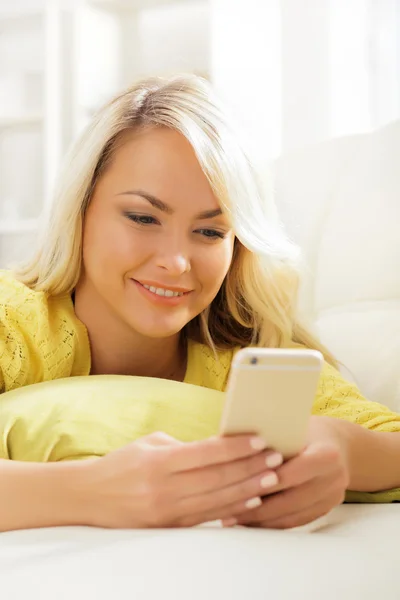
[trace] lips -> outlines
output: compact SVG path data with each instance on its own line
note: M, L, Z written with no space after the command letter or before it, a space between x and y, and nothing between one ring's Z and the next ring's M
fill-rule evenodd
M180 303L185 302L186 299L193 290L189 290L182 288L164 286L156 282L140 281L131 278L131 281L137 288L140 293L145 295L146 298L159 305L174 306L178 306Z
M166 291L171 292L174 294L178 293L181 294L187 294L193 291L192 289L181 286L168 285L168 284L151 280L132 280L134 281L147 289L152 291L156 290L160 290L160 293Z

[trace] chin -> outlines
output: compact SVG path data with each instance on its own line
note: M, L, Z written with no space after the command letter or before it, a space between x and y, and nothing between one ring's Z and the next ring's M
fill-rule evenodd
M198 314L194 307L179 307L164 309L157 307L147 306L139 302L134 305L135 309L132 311L132 304L123 306L120 315L132 331L136 332L141 336L153 339L165 339L179 334L190 321Z
M131 329L138 333L142 336L152 339L166 339L178 335L182 330L185 327L186 323L173 325L171 324L149 324L147 328L143 321L139 324L130 322L129 325Z
M168 339L177 336L181 332L183 328L182 328L178 330L171 330L149 331L145 333L143 333L143 335L150 339Z

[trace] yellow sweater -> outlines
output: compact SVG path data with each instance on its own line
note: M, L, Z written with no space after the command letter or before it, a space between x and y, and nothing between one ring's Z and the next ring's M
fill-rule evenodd
M76 317L71 297L49 297L41 292L34 292L13 278L11 273L0 270L0 393L36 383L74 376L85 376L90 374L91 352L86 328ZM325 363L321 376L313 408L313 414L341 418L378 431L400 431L400 415L394 413L384 406L366 400L355 386L344 379L339 372ZM193 342L189 344L188 365L184 382L224 391L234 350L220 351L218 362L211 351L204 345Z

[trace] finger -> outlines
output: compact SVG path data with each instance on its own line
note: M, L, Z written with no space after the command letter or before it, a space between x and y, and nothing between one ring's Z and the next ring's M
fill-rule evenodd
M175 508L176 514L184 516L193 514L204 513L214 510L220 511L228 506L239 503L242 508L245 504L246 511L261 505L261 500L255 503L250 501L260 497L263 490L262 481L266 477L276 481L276 474L271 471L264 471L263 473L230 486L207 493L199 495L195 495L184 498L177 502ZM241 514L236 512L235 514Z
M320 476L324 476L336 471L342 470L342 457L338 448L333 445L320 443L311 445L302 453L285 463L277 469L279 484L276 489L272 489L267 493L273 493L301 485Z
M257 527L273 529L289 529L306 525L328 514L334 507L325 499L308 506L301 511L297 511L273 520L267 520L258 524Z
M170 472L179 472L192 470L211 465L226 463L257 454L266 448L265 442L258 437L247 435L239 435L230 437L214 437L203 441L187 443L180 447L171 448L168 461Z
M211 509L200 512L195 514L191 513L186 515L181 515L174 521L172 526L181 527L190 527L202 524L207 522L225 519L230 519L234 515L241 513L252 508L262 502L258 496L246 501L241 501L217 508L215 506Z
M277 478L273 479L273 470L268 470L268 466L277 466L282 463L283 459L281 454L271 451L266 451L246 458L223 464L213 465L195 470L177 473L172 474L170 485L179 488L182 497L190 497L197 496L225 488L229 501L233 501L230 496L241 487L246 488L246 485L252 485L247 482L257 475L263 475L265 482L270 474L270 485L277 485ZM257 494L261 493L264 488L260 485L260 477L257 481ZM240 482L241 486L231 487Z
M328 477L324 478L320 477L297 487L263 498L263 504L255 509L237 517L239 524L251 524L259 522L267 522L276 520L292 514L295 510L299 512L306 510L316 502L320 502L327 501L333 507L343 502L345 494L345 488L340 479Z

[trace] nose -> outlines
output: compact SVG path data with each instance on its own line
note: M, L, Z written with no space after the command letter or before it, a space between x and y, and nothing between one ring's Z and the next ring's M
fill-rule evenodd
M187 251L185 251L181 245L169 240L170 243L166 245L162 252L159 252L157 259L157 266L162 269L168 272L169 275L174 276L179 276L191 270L191 265L189 255Z

